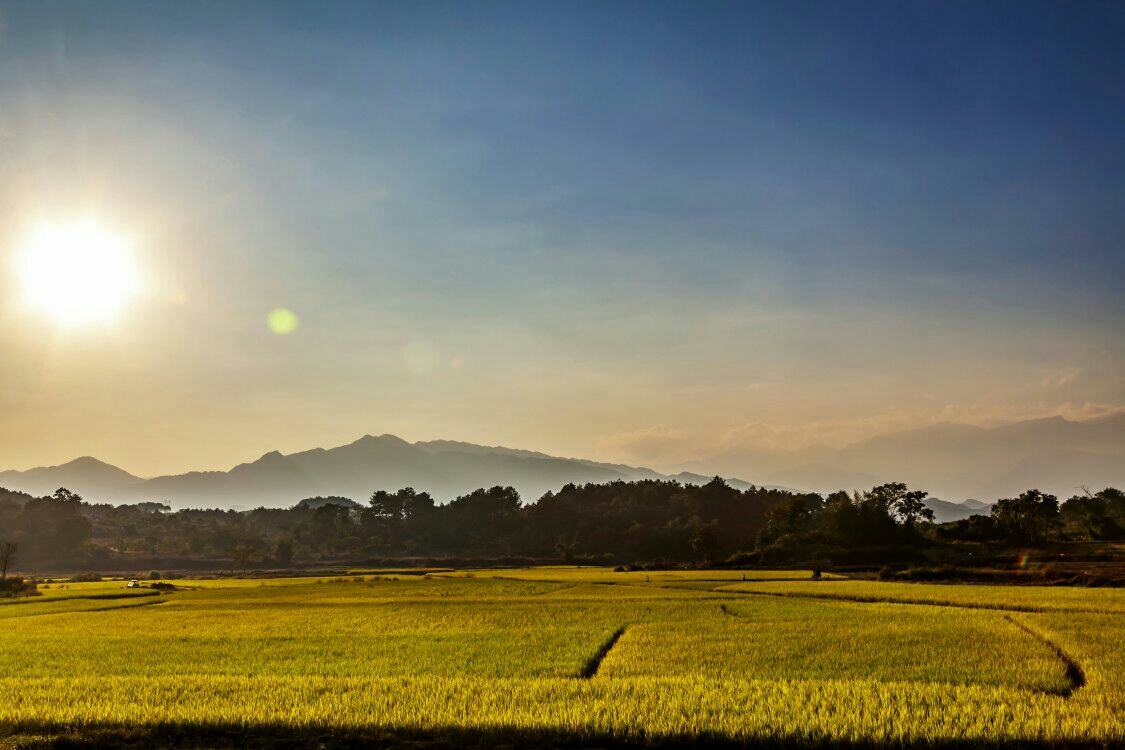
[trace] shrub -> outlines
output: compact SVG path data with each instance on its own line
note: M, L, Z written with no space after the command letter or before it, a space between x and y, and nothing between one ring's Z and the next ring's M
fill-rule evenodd
M10 577L0 581L0 597L35 596L41 595L34 579L24 579L21 577Z

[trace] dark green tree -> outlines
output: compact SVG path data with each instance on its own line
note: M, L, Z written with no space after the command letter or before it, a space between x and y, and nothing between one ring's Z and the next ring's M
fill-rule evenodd
M1059 505L1056 496L1044 493L1036 488L1022 493L1018 497L1001 499L994 505L991 514L996 523L998 529L1009 543L1017 545L1034 545L1046 541L1055 534L1060 524L1059 513Z
M1108 488L1096 494L1088 493L1072 497L1064 503L1060 509L1060 519L1063 524L1077 533L1095 540L1117 540L1125 538L1125 494L1113 488Z
M286 538L278 541L275 550L274 559L275 563L278 567L287 568L291 566L294 558L293 540Z
M18 545L10 541L6 541L0 544L0 581L6 580L9 567L14 563L18 550Z

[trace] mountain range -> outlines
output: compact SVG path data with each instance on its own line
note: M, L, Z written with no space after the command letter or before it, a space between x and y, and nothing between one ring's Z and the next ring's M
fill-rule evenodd
M64 486L95 502L160 501L176 507L288 507L306 497L335 495L364 500L375 489L393 490L406 486L430 492L440 503L482 486L513 485L527 501L569 483L648 479L672 479L698 485L715 476L752 476L759 485L824 492L867 488L888 481L904 481L935 496L929 503L941 522L987 511L988 504L975 499L963 504L937 498L984 498L991 501L1035 486L1066 499L1081 487L1125 486L1125 413L1082 422L1056 418L1027 421L989 428L947 424L873 438L838 450L809 452L728 452L687 467L695 470L661 472L648 468L552 456L538 452L444 440L410 443L393 435L367 436L349 444L329 449L320 448L284 455L276 450L226 471L210 471L143 478L88 456L61 465L18 471L0 471L0 486L41 496ZM746 480L729 478L728 483L741 490L751 485Z
M367 436L349 444L329 449L317 448L287 455L275 451L226 471L195 472L144 479L91 457L83 457L59 466L0 472L0 486L44 496L62 485L93 502L131 502L151 499L177 507L289 507L305 497L332 495L364 499L375 489L395 490L407 486L430 492L441 503L478 488L499 484L515 486L523 498L533 500L568 483L605 482L621 479L672 479L691 484L702 484L712 477L688 472L670 475L645 468L557 457L536 452L443 440L410 443L392 435ZM739 479L727 480L733 486L743 490L751 485Z
M1055 417L1021 421L990 427L946 423L874 437L842 448L793 451L733 450L687 466L693 470L753 477L757 481L826 492L841 488L861 489L890 481L902 481L942 498L975 498L990 501L1034 488L1057 495L1061 501L1081 492L1082 486L1094 491L1110 486L1125 487L1125 412L1083 421Z

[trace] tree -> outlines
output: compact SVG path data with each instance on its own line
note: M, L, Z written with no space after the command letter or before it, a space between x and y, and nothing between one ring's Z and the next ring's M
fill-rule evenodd
M967 518L938 526L936 533L938 538L947 541L991 542L998 539L997 524L992 516L974 514Z
M414 525L422 524L432 517L435 507L435 502L429 493L425 492L417 493L411 488L404 488L397 493L402 499L402 504L404 519L407 524Z
M338 552L343 545L343 540L353 536L355 529L350 508L332 504L325 504L315 509L299 529L299 541L309 547L327 552Z
M892 482L875 487L863 494L863 502L871 507L894 517L904 525L911 528L920 519L934 521L934 512L923 502L929 492L918 490L908 490L907 484L899 482Z
M818 496L792 495L784 499L766 512L766 527L761 533L759 542L764 545L770 543L783 536L804 534L811 529L815 514L823 510L823 502Z
M697 523L693 531L690 541L691 548L697 560L706 563L714 562L718 554L720 543L714 524L707 524Z
M275 553L275 563L280 567L285 568L289 567L292 563L294 555L293 544L292 540L288 539L282 539L277 542Z
M575 550L578 546L578 541L577 534L570 536L564 535L559 535L559 538L555 545L555 550L560 556L563 562L568 564L573 562Z
M863 519L860 512L857 492L855 500L844 491L838 491L831 494L826 500L823 511L825 532L839 543L848 544L861 540L863 528Z
M1056 496L1044 493L1037 489L1032 489L1020 494L1017 498L1007 498L998 500L991 513L999 529L1010 544L1037 544L1043 542L1053 534L1059 525L1059 505Z
M459 538L455 543L459 551L470 552L497 551L499 544L515 531L519 523L520 499L518 492L512 487L495 486L488 489L479 489L455 499L443 507L443 514L450 530L455 529Z
M7 571L15 560L18 549L18 545L13 542L7 541L0 545L0 581L6 580Z
M369 504L377 516L388 521L394 522L401 521L404 516L404 508L405 490L392 494L384 490L377 490L371 496ZM412 496L415 491L411 488L407 488Z
M49 560L72 560L80 554L82 545L92 534L92 524L82 513L84 505L81 496L60 487L52 496L32 499L24 504L19 520L19 525L28 559L34 564Z
M928 493L927 491L916 490L906 492L895 501L894 510L899 518L907 528L913 528L916 523L923 519L932 523L935 519L935 512L923 502Z
M1113 488L1108 488L1096 494L1092 494L1083 488L1085 494L1072 497L1064 503L1060 509L1060 518L1067 526L1092 539L1101 540L1116 540L1125 538L1125 529L1121 526L1125 521L1125 494Z
M246 537L238 541L233 547L231 551L233 557L236 565L241 569L245 569L249 567L252 562L262 557L264 544L260 539L250 537Z

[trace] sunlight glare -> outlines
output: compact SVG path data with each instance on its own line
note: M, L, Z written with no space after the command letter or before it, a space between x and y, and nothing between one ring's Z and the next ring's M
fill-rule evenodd
M44 225L35 231L17 259L17 269L27 304L46 313L61 325L69 326L87 323L104 323L115 319L123 306L139 289L139 279L126 242L90 221Z

